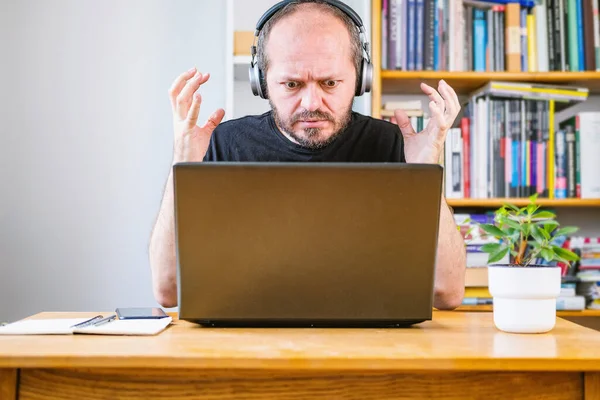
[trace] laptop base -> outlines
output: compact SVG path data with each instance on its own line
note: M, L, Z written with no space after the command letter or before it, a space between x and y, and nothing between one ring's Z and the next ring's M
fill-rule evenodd
M427 321L424 319L395 320L391 321L387 320L295 320L254 320L250 319L238 320L208 320L203 319L192 321L200 325L211 327L218 327L269 328L398 328L409 327Z

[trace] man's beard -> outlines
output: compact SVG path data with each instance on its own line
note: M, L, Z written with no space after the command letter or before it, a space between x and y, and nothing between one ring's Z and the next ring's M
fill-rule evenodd
M296 114L287 120L283 120L277 109L269 98L269 103L273 111L273 115L277 126L296 141L299 145L308 149L315 150L323 148L332 143L347 127L351 119L352 101L338 122L332 115L317 110L312 112L306 110ZM334 123L332 135L324 139L320 137L322 128L307 128L303 129L304 135L298 135L293 129L293 125L298 121L312 119L326 120Z

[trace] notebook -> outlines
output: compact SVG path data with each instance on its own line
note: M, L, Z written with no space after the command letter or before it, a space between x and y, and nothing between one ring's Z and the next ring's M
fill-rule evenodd
M17 321L0 327L0 335L53 335L76 334L120 335L155 335L166 329L172 321L172 317L166 317L159 319L139 319L115 320L97 325L85 323L91 320L87 318L63 319L33 319Z

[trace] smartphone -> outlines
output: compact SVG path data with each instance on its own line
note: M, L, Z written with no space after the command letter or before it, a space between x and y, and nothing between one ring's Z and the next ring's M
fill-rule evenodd
M141 308L116 308L116 313L119 319L158 319L163 318L168 316L161 308L153 307L143 307Z

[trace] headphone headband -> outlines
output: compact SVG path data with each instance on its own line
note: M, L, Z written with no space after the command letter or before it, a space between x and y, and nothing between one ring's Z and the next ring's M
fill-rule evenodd
M320 0L320 2L333 6L345 13L354 23L364 38L361 41L361 46L366 54L366 58L363 57L361 70L356 72L359 74L359 84L354 95L359 96L371 90L373 73L369 50L369 44L366 38L366 32L361 18L351 7L339 0ZM267 99L266 87L263 87L263 74L255 61L257 50L255 42L251 47L251 59L249 73L250 83L253 94L262 98ZM289 4L298 3L298 0L283 0L273 6L266 11L257 23L254 36L256 40L267 21L276 13Z
M334 6L342 11L351 18L360 31L363 33L365 32L364 27L362 20L358 14L350 7L344 3L340 1L336 0L320 0L324 3ZM297 2L297 0L283 0L273 6L263 14L263 15L259 20L256 26L255 33L256 37L262 29L264 25L274 14L287 5Z

